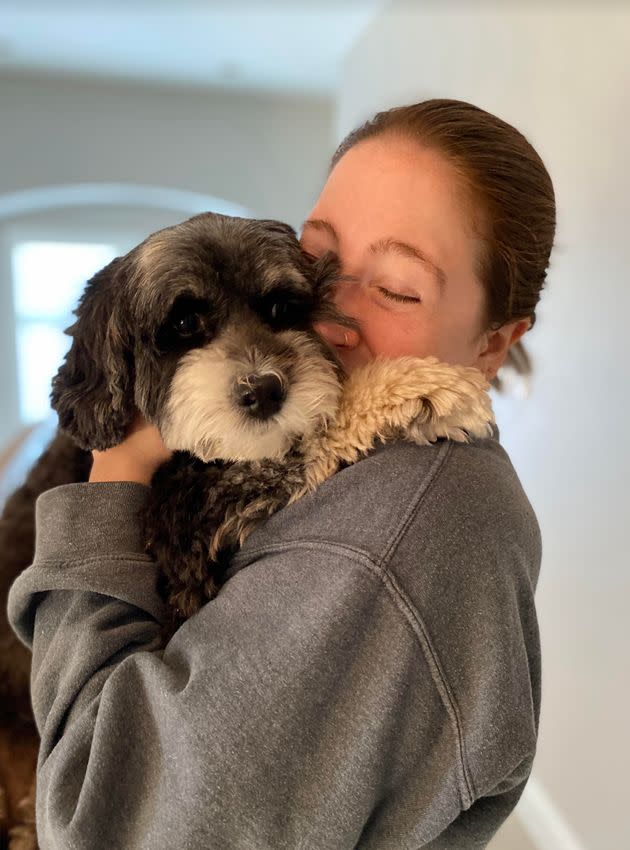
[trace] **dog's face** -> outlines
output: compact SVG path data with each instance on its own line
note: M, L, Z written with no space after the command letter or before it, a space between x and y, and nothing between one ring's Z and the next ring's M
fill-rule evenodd
M335 413L340 393L341 363L312 329L313 321L333 319L353 328L354 323L338 314L329 298L337 276L333 257L315 263L302 252L293 229L280 222L241 219L208 213L158 232L95 275L88 284L76 310L77 321L67 330L74 342L53 382L52 405L59 415L59 425L84 448L102 450L121 442L137 410L158 428L168 449L189 451L201 459L251 460L282 457L298 436L306 436Z

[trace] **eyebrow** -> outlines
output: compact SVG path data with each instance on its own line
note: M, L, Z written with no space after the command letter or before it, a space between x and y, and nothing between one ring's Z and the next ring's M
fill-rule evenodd
M436 278L441 296L446 288L447 279L445 272L421 249L408 243L391 238L383 238L369 246L369 251L376 256L392 253L415 260L430 268ZM338 243L339 237L333 225L327 219L309 219L304 221L302 227L308 227L325 232L329 235Z

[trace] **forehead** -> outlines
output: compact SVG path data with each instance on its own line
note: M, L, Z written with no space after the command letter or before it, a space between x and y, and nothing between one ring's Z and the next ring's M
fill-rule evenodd
M330 218L342 238L347 240L346 248L350 251L380 238L392 238L417 244L446 265L473 263L474 247L469 231L464 189L453 166L437 152L424 148L412 140L387 137L363 141L352 148L341 158L332 171L309 218Z

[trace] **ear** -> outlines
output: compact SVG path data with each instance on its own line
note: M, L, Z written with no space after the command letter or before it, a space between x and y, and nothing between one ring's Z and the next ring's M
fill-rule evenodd
M499 369L505 361L511 346L517 343L525 332L529 329L531 323L530 319L519 319L505 324L497 330L487 332L483 350L478 357L476 365L484 374L489 381L495 378Z
M134 385L133 343L124 310L126 270L130 267L126 257L115 259L89 281L74 313L78 320L64 332L74 337L71 347L52 384L51 401L53 409L58 413L60 429L72 437L80 447L86 450L103 450L122 442L135 413L133 389Z

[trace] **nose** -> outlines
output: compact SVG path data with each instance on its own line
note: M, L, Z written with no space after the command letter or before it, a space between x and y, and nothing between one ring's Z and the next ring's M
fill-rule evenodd
M237 380L237 396L238 402L251 417L264 421L279 411L286 397L285 389L280 379L274 374L251 374Z

